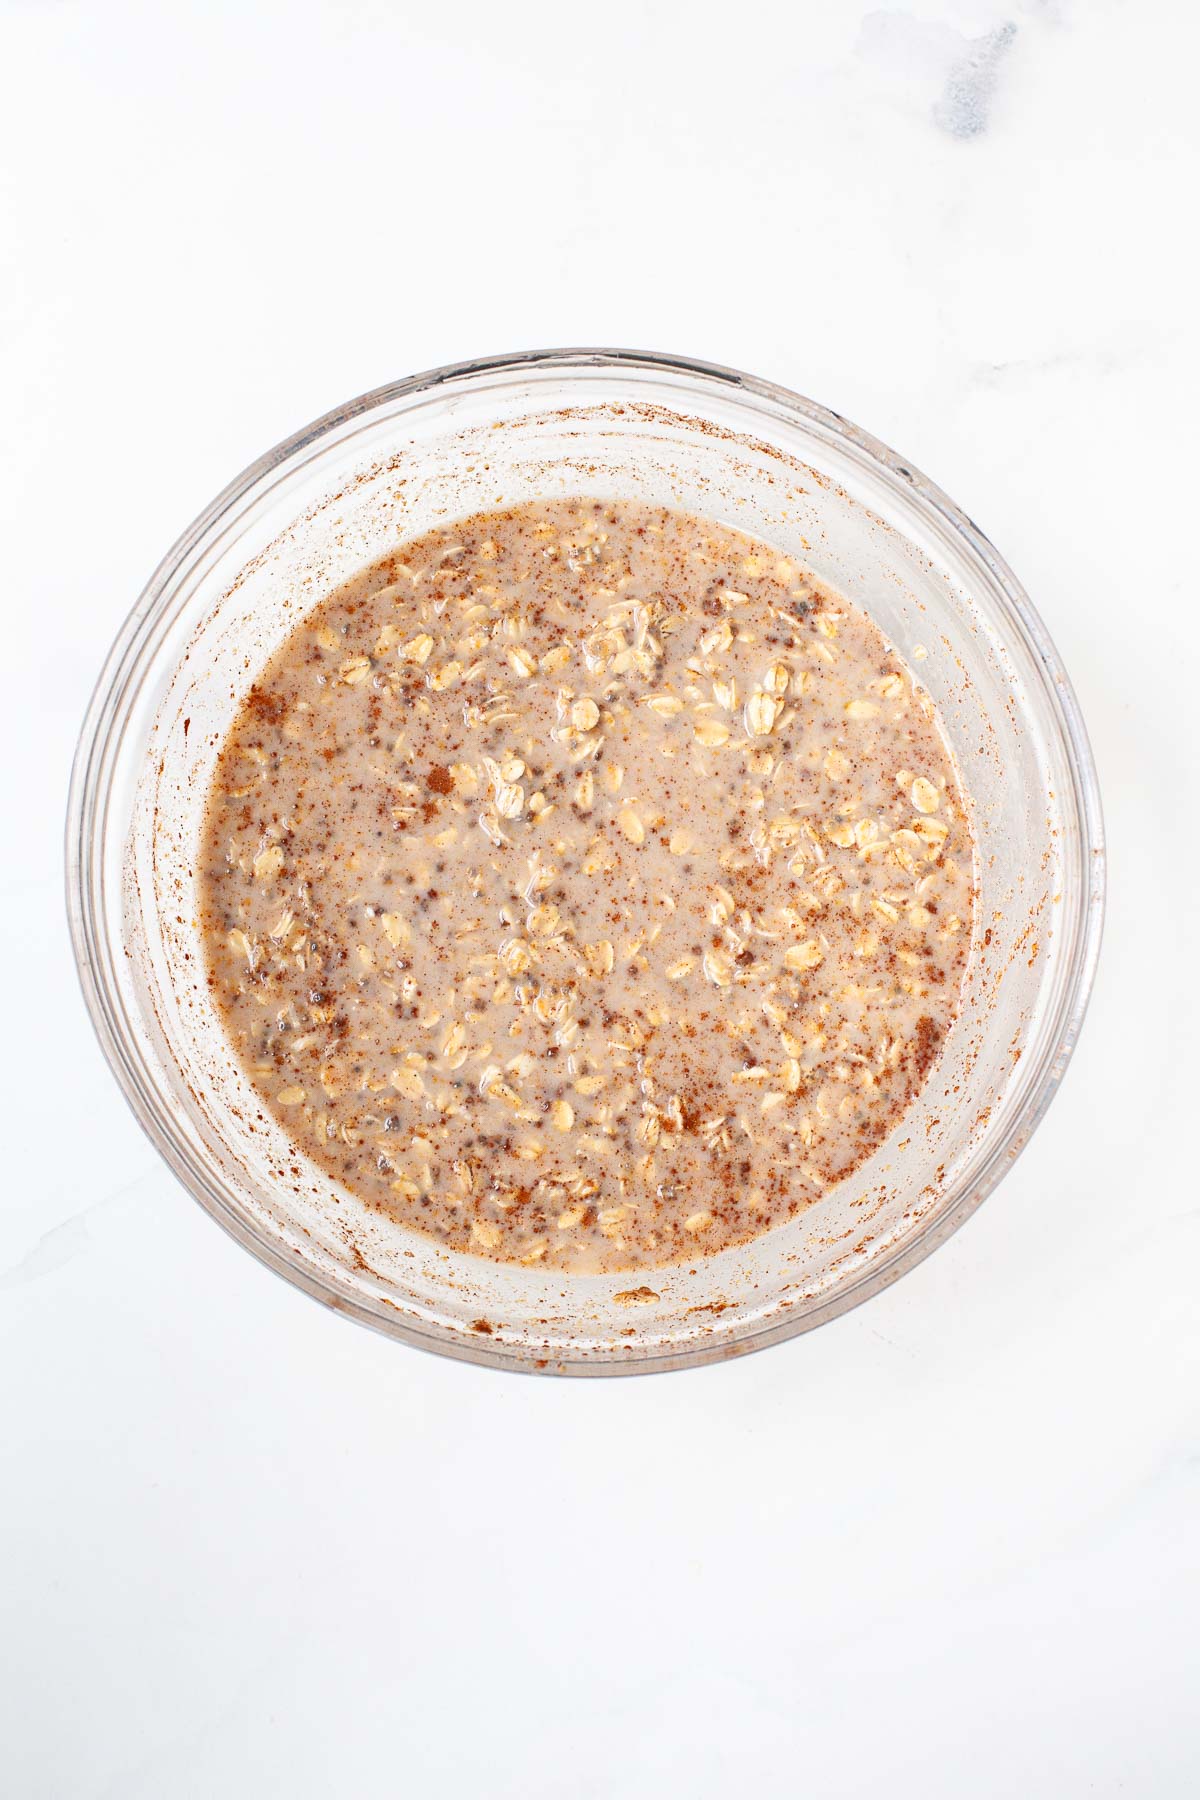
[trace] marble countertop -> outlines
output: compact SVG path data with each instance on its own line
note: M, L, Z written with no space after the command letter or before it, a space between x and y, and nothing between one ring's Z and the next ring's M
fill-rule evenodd
M931 1799L1194 1795L1200 1788L1195 1639L1200 1588L1200 1202L1187 1138L1200 1072L1192 990L1197 919L1195 519L1197 15L1175 0L925 0L913 7L830 4L402 7L375 0L30 6L0 5L0 377L7 844L0 889L10 969L2 1050L9 1172L0 1215L4 1591L0 1612L0 1785L17 1800L320 1800L333 1795L559 1800L724 1800L755 1793ZM1074 677L1099 762L1112 855L1107 939L1090 1018L1064 1088L1019 1166L953 1241L887 1293L814 1334L727 1367L624 1383L520 1380L417 1354L338 1320L258 1267L194 1206L139 1134L91 1037L65 938L60 867L65 788L78 723L105 649L161 551L218 488L262 449L348 395L409 371L482 352L585 341L674 350L755 370L832 405L911 457L979 521L1030 589Z

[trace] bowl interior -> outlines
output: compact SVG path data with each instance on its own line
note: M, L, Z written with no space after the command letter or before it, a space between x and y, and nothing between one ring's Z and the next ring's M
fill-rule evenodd
M85 901L111 1053L143 1119L195 1194L252 1249L325 1300L431 1347L488 1360L577 1371L656 1367L732 1353L821 1320L890 1278L955 1227L1026 1138L1071 1046L1095 893L1092 832L1048 647L1014 607L1014 584L994 555L925 483L840 422L754 386L646 363L545 359L396 389L296 440L228 492L163 565L130 632L85 773L95 851ZM748 1246L650 1275L565 1277L454 1254L373 1214L306 1160L259 1107L208 998L197 926L196 849L215 755L248 687L278 642L332 587L406 537L490 505L578 494L672 505L718 518L776 544L868 611L936 702L969 798L978 851L976 928L963 1007L925 1090L888 1140L854 1176L797 1219Z

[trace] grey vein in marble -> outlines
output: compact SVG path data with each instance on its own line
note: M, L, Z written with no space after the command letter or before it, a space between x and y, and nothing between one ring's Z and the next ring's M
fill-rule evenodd
M939 129L956 139L968 140L986 132L1002 64L1017 33L1016 22L1008 18L980 37L970 38L950 25L919 19L903 11L874 11L863 17L857 52L866 61L910 85L917 82L924 86L940 83L940 91L928 114Z
M21 1288L60 1269L89 1247L93 1241L89 1221L114 1208L159 1171L152 1168L111 1193L100 1198L45 1232L21 1258L0 1272L0 1293Z
M936 124L953 136L966 139L979 135L986 130L1000 65L1016 34L1016 23L1008 21L982 38L969 41L966 53L949 73L942 95L933 108L932 115Z
M1092 378L1101 378L1127 370L1144 360L1145 347L1129 341L1119 343L1064 349L1038 355L972 363L966 371L967 381L972 388L996 388L1013 383L1050 376L1082 374Z

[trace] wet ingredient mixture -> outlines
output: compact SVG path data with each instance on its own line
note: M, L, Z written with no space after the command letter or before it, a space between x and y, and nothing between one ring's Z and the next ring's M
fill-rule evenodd
M321 603L281 648L250 693L220 754L209 803L199 880L211 988L237 1052L265 1105L307 1155L364 1201L453 1249L551 1269L645 1268L715 1252L779 1225L845 1178L883 1141L925 1080L957 1005L971 935L973 859L964 805L930 704L867 616L762 543L688 514L591 501L544 504L473 517L409 543Z

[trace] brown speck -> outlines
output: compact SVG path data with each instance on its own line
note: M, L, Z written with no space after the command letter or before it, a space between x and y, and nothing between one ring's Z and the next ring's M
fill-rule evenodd
M618 1292L613 1296L615 1304L622 1305L647 1304L660 1300L660 1295L644 1284L636 1288Z

